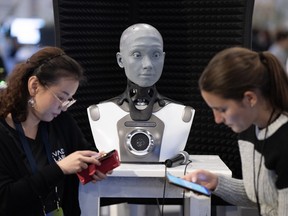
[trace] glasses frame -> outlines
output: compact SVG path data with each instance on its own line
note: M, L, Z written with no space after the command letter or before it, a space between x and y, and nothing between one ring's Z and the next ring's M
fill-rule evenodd
M59 101L61 105L61 108L67 109L74 104L77 100L72 97L64 101L61 100L56 94L57 93L54 93L46 84L45 87L58 101Z

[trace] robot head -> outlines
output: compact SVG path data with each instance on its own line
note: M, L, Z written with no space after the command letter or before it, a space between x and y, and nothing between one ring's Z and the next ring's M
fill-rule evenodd
M120 51L116 54L118 65L125 70L125 74L130 81L142 87L148 87L152 86L160 79L162 72L164 64L165 52L163 52L163 40L161 35L157 29L150 25L141 23L139 24L135 24L127 28L122 34L120 41Z

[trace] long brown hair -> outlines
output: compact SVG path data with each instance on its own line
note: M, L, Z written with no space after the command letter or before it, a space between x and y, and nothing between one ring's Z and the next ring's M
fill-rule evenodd
M36 76L42 85L47 85L56 84L59 79L65 77L71 77L76 80L80 81L84 78L83 74L83 70L81 66L73 59L65 54L65 53L62 49L55 47L46 47L41 49L34 54L25 62L17 64L11 74L7 79L7 88L0 91L0 116L5 117L11 112L19 121L25 121L27 116L28 110L28 101L30 97L28 90L28 79L32 76Z
M287 112L288 110L288 77L283 67L277 58L269 52L264 52L258 53L246 48L237 47L233 47L224 50L216 54L209 63L201 75L199 81L200 90L216 94L224 98L229 99L242 100L245 91L259 89L264 98L268 100L274 108Z

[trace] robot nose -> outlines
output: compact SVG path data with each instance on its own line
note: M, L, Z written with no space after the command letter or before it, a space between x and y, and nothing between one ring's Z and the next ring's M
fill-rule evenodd
M142 61L143 68L148 69L152 69L152 63L151 59L147 56L145 56Z

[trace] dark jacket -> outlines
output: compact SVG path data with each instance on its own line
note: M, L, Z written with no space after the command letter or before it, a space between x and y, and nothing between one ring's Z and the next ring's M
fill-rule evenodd
M65 216L80 216L80 210L78 200L78 179L76 175L64 175L62 171L56 163L49 164L47 158L46 153L35 156L36 152L40 153L43 144L39 138L37 142L37 137L42 135L37 134L35 141L37 148L33 151L33 145L31 148L37 162L43 160L47 162L37 169L39 170L33 175L25 153L23 150L17 131L10 127L3 118L0 121L0 196L2 201L0 203L0 215L10 216L23 215L36 216L43 215L43 206L41 202L46 199L48 195L55 193L55 186L58 186L58 194L60 197ZM65 113L62 112L59 116L49 123L43 122L40 124L48 124L49 142L54 160L59 160L64 157L77 150L90 149L95 149L95 147L87 143L76 122L67 112ZM41 147L39 151L39 146Z

